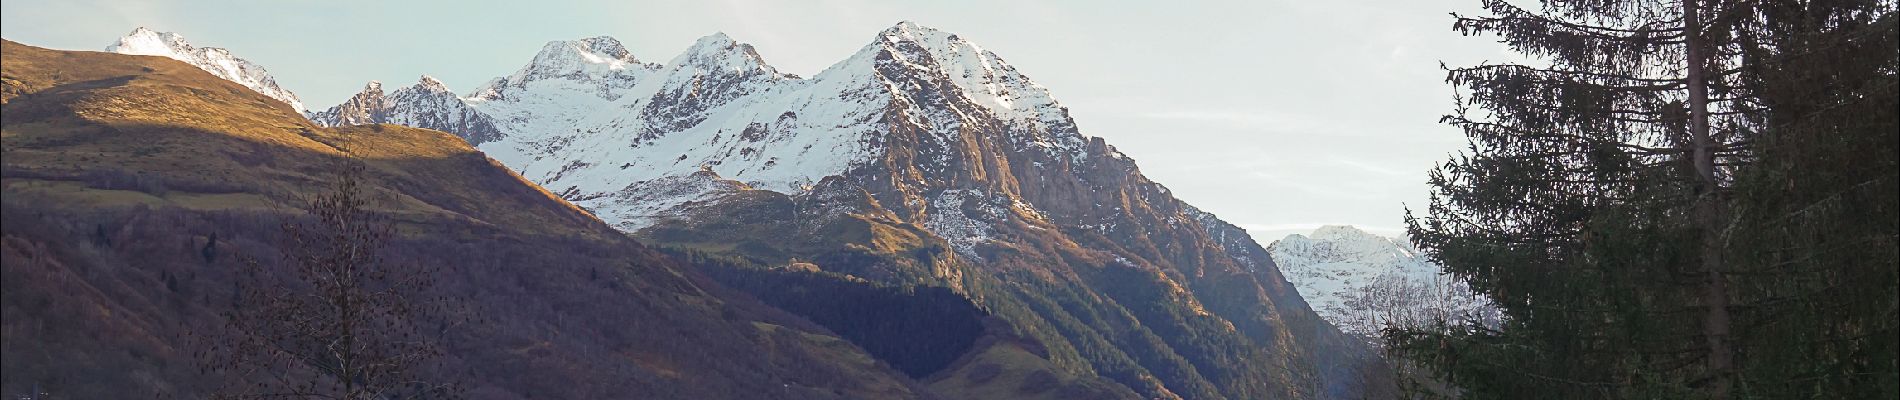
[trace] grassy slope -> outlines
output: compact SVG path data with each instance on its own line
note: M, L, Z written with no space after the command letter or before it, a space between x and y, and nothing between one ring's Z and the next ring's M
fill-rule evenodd
M47 50L5 41L0 83L6 220L0 251L4 266L1 391L14 395L35 384L63 396L81 398L135 397L155 392L194 397L208 385L196 376L183 333L215 326L215 313L227 305L236 255L273 260L277 220L289 215L345 154L367 161L377 207L405 233L391 245L392 259L451 266L440 285L456 292L481 322L449 329L452 354L433 376L462 380L480 398L572 398L641 396L663 398L911 398L919 387L819 328L725 291L635 243L486 158L452 135L387 125L331 130L311 125L286 106L180 62L162 58Z

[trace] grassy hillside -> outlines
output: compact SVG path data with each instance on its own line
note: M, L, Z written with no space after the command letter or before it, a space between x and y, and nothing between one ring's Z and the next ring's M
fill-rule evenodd
M199 398L210 384L197 376L186 332L210 330L231 302L239 258L276 261L279 221L294 214L345 155L367 162L372 208L396 223L400 234L390 245L391 260L446 266L438 286L453 292L478 322L444 328L450 355L429 377L463 382L474 398L916 398L921 387L824 329L723 289L633 241L494 163L455 137L439 132L390 126L325 129L310 124L285 105L180 62L162 58L48 50L5 41L0 74L0 159L4 159L4 231L0 238L0 309L5 315L0 327L0 393L26 393L33 387L68 398L127 398L162 394Z

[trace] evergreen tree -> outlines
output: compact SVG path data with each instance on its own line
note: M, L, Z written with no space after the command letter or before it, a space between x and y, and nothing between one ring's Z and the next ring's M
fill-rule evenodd
M1466 34L1494 34L1538 64L1484 65L1449 70L1449 82L1463 88L1457 112L1443 120L1464 130L1471 143L1469 152L1442 165L1430 175L1434 193L1425 217L1407 216L1412 238L1449 271L1498 303L1507 318L1503 327L1457 326L1388 331L1389 345L1476 398L1739 398L1894 396L1895 244L1894 4L1889 1L1616 0L1543 2L1541 11L1529 11L1500 0L1486 0L1486 17L1457 17L1455 29Z
M1733 212L1738 224L1730 247L1736 265L1738 346L1743 349L1740 393L1759 398L1900 398L1900 366L1895 365L1900 337L1900 254L1900 212L1896 212L1900 177L1900 101L1896 101L1896 71L1900 71L1894 2L1864 1L1788 1L1763 3L1738 36L1757 45L1746 57L1751 61L1745 73L1768 112L1751 138L1755 162L1739 170Z
M1457 112L1443 120L1462 129L1471 141L1469 153L1446 163L1432 173L1433 196L1425 218L1407 217L1413 239L1448 269L1497 302L1508 320L1500 331L1474 326L1444 332L1392 332L1393 344L1450 374L1447 379L1484 397L1687 397L1698 393L1727 399L1734 371L1729 266L1723 258L1724 231L1730 222L1723 207L1731 189L1733 168L1747 162L1742 137L1760 110L1737 81L1742 47L1731 33L1734 13L1746 11L1736 4L1704 4L1696 0L1545 1L1541 11L1525 10L1503 0L1486 0L1487 16L1457 18L1455 29L1467 35L1496 35L1535 63L1484 65L1449 70L1448 82L1463 87Z

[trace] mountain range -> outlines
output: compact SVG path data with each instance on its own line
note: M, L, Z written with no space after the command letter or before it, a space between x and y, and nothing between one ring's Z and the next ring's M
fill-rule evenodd
M877 34L858 51L809 78L777 71L746 44L722 34L709 35L665 63L644 62L610 36L549 42L524 66L460 96L432 77L387 93L377 81L339 106L308 112L256 66L223 52L193 47L177 35L137 30L109 50L175 58L289 105L289 113L349 135L375 136L392 125L448 132L507 170L601 223L715 281L848 340L882 364L896 367L926 395L950 398L1352 398L1389 396L1382 365L1362 338L1341 332L1310 307L1267 251L1242 229L1175 198L1167 188L1144 177L1134 161L1098 137L1086 136L1053 95L991 51L955 34L904 21ZM926 349L902 350L902 342L931 343ZM853 292L877 301L840 301Z

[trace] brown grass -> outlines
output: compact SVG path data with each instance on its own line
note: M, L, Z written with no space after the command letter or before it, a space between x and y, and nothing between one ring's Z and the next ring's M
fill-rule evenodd
M231 300L236 256L272 261L278 223L293 215L345 157L365 162L375 210L393 220L403 234L390 249L393 260L450 266L439 286L457 292L479 320L449 328L451 354L441 374L460 377L478 398L755 398L762 394L794 398L916 398L921 387L885 366L866 364L863 351L748 298L735 296L622 235L445 133L389 125L330 129L313 126L286 105L180 62L163 58L46 50L7 41L0 45L0 183L7 212L0 247L4 323L0 323L4 391L10 395L36 383L65 398L202 397L203 377L195 374L183 333L206 327ZM665 364L629 361L618 354L641 354ZM754 323L781 327L764 333Z

